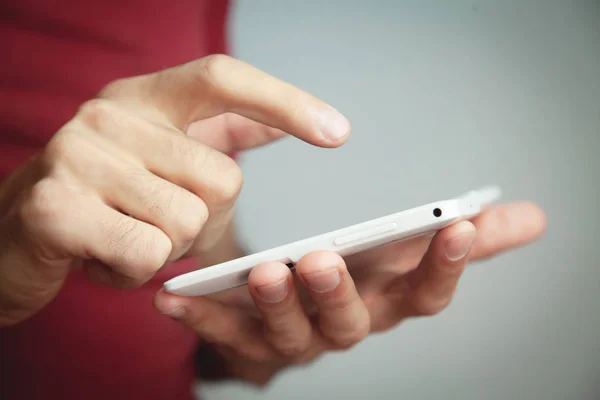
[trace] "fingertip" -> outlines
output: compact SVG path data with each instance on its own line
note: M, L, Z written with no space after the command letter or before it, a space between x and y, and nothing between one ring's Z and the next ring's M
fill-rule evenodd
M476 227L472 222L468 221L460 221L456 223L446 227L442 229L436 234L435 241L440 242L445 242L464 235L476 235Z
M154 299L154 307L162 314L167 315L173 318L181 318L185 314L185 310L183 304L177 296L168 293L162 289L155 294Z
M280 262L268 262L259 265L252 269L248 281L248 289L250 293L259 306L261 302L272 304L279 303L287 297L291 289L290 280L291 272L287 266Z
M446 228L439 232L438 236L433 244L435 252L444 259L444 265L449 263L452 265L459 263L465 259L470 252L477 233L475 225L469 221L461 221ZM436 251L438 248L442 251Z
M453 236L456 238L457 237L468 236L474 239L477 234L477 230L475 225L470 221L461 221L456 224L456 229Z
M336 268L346 269L345 263L342 257L337 253L330 251L316 251L308 254L301 258L296 265L296 273L303 275L312 273L316 273Z
M310 113L318 135L316 139L313 143L322 147L327 147L332 148L339 147L347 141L351 131L351 126L349 120L336 109L328 105L313 107Z
M266 262L258 265L251 270L248 279L248 284L253 287L257 287L275 284L289 277L291 273L290 269L284 264L280 262Z
M539 237L546 231L548 222L546 212L538 205L532 202L522 202L523 211L530 217L526 219L530 222L530 231L533 238Z
M342 286L342 292L348 288L348 285L340 285L347 280L348 275L345 263L341 256L333 252L327 251L316 251L305 256L296 264L296 272L303 284L317 294L334 293L339 293L338 288Z

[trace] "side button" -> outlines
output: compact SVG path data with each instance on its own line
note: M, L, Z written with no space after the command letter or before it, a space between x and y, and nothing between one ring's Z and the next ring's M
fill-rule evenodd
M366 229L362 231L338 238L334 240L334 245L339 246L345 245L356 241L360 241L369 238L393 231L397 228L397 224L394 222L371 228Z

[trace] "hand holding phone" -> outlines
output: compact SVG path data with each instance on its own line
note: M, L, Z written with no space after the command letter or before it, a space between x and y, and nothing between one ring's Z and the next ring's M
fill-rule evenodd
M201 296L222 291L247 284L250 271L258 264L269 261L280 261L293 268L295 263L305 255L314 251L325 250L333 251L342 256L347 256L396 241L409 239L418 236L432 234L445 227L462 220L469 219L479 214L483 206L497 200L502 193L497 186L488 186L454 198L435 202L361 223L243 257L178 276L164 283L164 287L167 292L183 296Z

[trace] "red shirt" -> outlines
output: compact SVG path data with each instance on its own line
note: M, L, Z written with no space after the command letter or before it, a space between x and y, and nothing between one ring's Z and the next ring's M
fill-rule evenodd
M156 0L3 0L0 7L0 180L35 152L39 151L56 131L73 116L80 104L92 97L106 84L114 79L156 71L213 53L226 53L225 25L228 5L227 1L189 0L176 1ZM153 297L164 281L173 276L194 268L197 261L189 260L171 265L139 290L118 290L98 286L87 281L81 273L73 273L56 299L34 317L18 325L0 330L0 399L112 399L191 399L195 377L194 356L197 338L191 331L157 312L152 305Z

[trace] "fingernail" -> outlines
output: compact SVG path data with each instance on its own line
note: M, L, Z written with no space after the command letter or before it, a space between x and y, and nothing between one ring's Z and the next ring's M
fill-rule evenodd
M172 318L182 318L185 314L185 309L177 302L175 298L170 297L161 293L156 296L155 305L158 310L161 314L167 315Z
M261 298L267 302L272 303L276 303L282 301L288 293L288 282L286 277L284 279L276 283L269 285L261 286L256 288L257 292Z
M446 244L445 253L447 258L451 261L457 261L463 258L467 255L471 248L473 241L475 237L475 232L464 233L453 239L449 240Z
M322 108L315 112L316 119L321 133L326 139L336 142L347 135L349 128L349 122L344 116L334 109Z
M340 276L339 272L337 268L328 270L304 275L304 279L305 279L309 287L314 291L320 293L325 293L333 290L337 287L340 282Z

